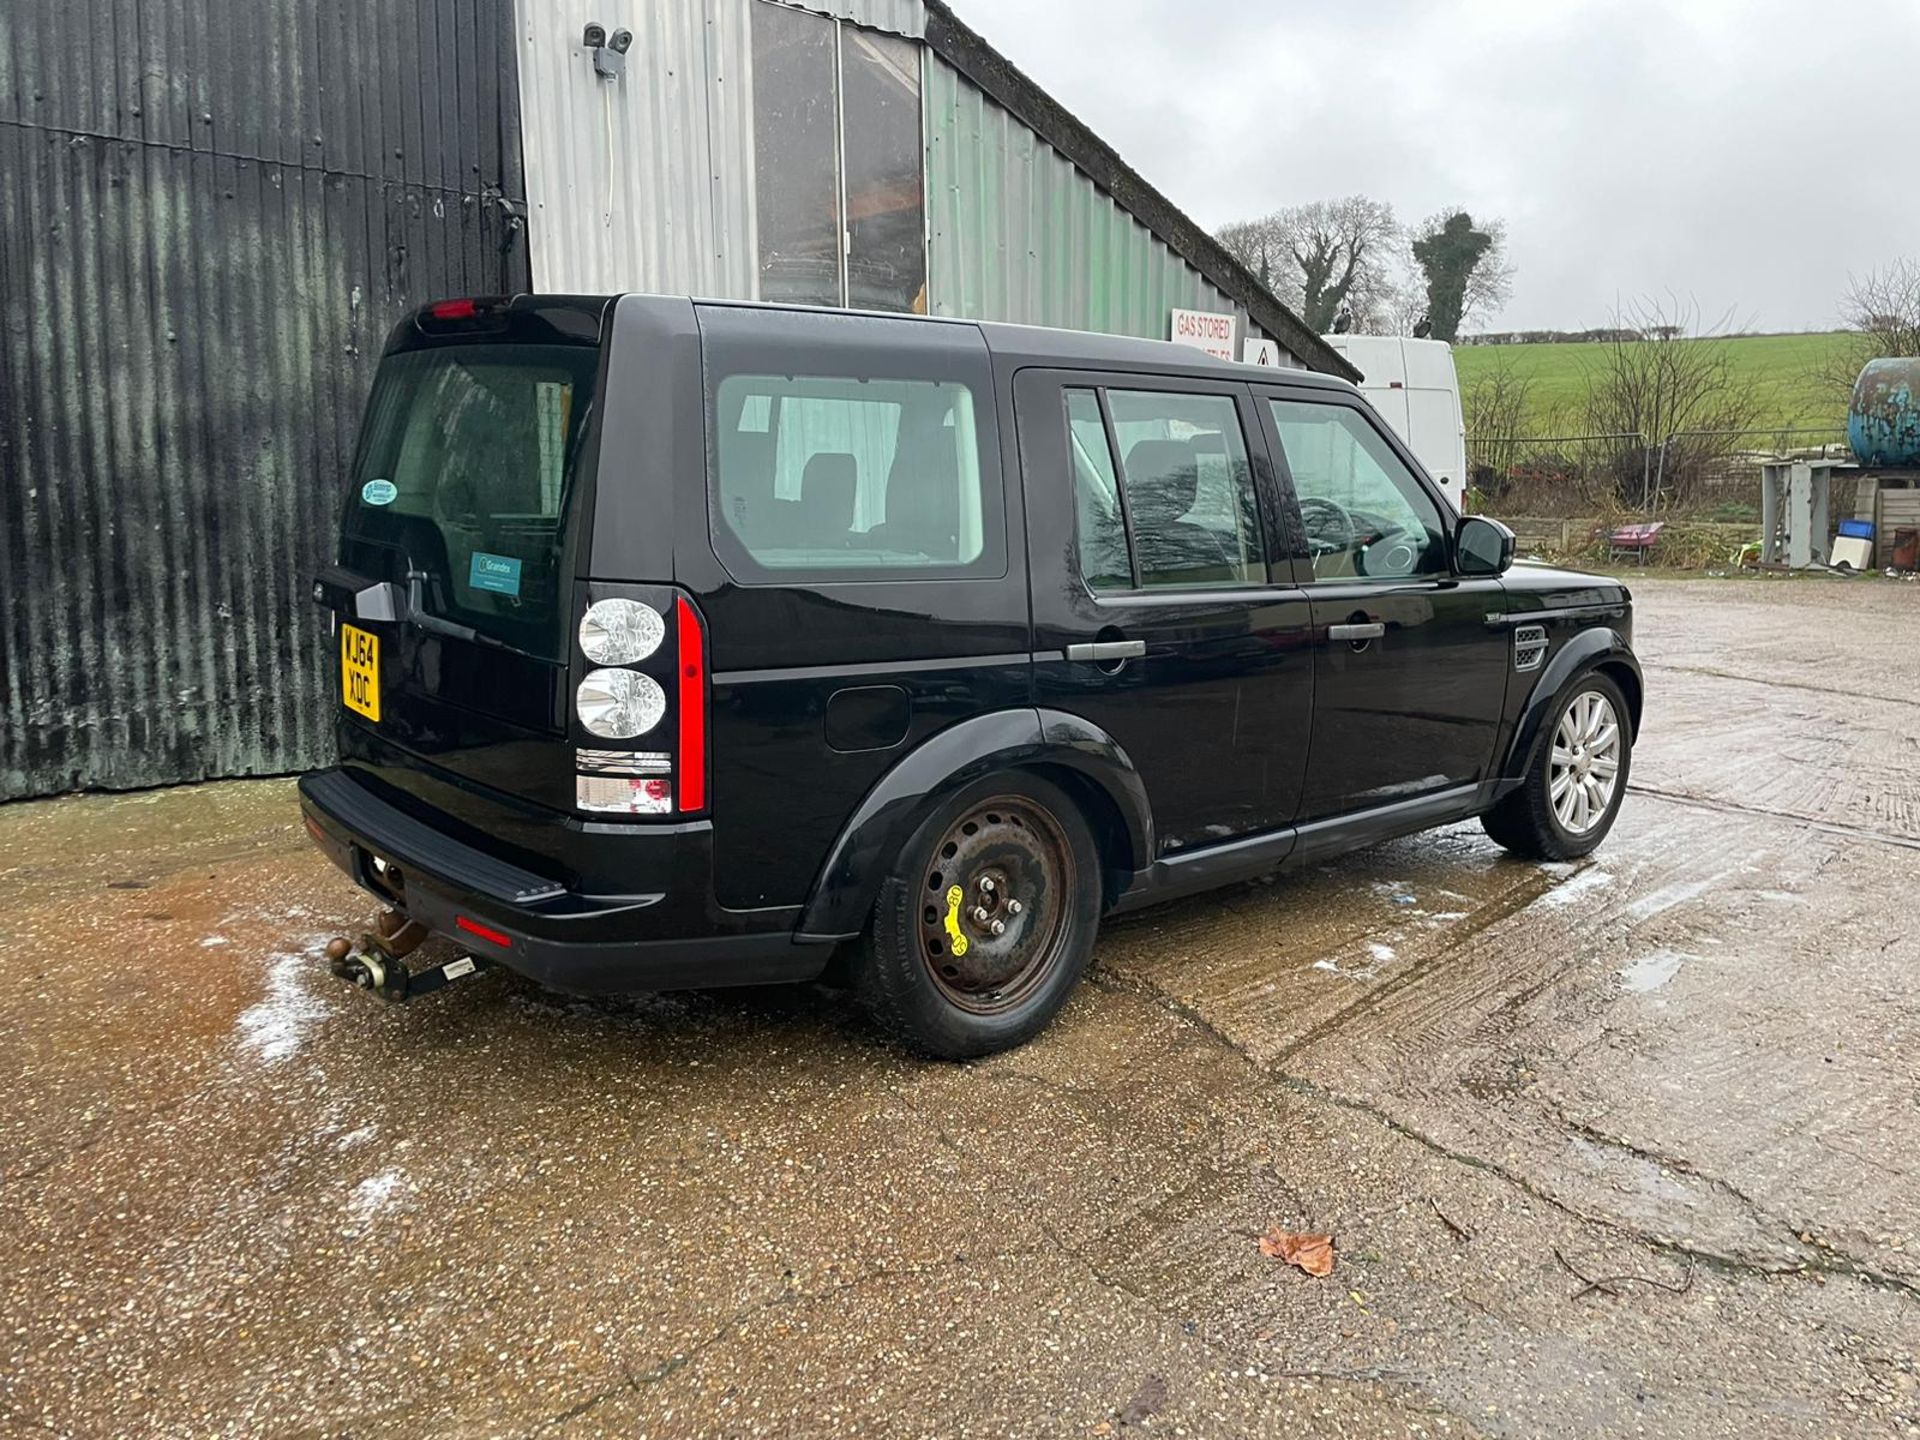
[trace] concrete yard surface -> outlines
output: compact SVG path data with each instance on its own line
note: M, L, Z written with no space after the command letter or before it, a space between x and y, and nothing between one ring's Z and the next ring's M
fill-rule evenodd
M1796 581L1636 583L1648 716L1620 826L1593 860L1559 867L1509 860L1470 824L1112 923L1087 981L1052 1031L1021 1051L967 1066L920 1064L887 1047L838 992L816 988L586 1002L493 972L399 1008L355 994L325 972L325 940L366 926L373 907L310 848L284 780L8 805L0 822L0 1435L353 1437L492 1436L1920 1436L1920 590L1884 581ZM1271 1225L1333 1234L1337 1268L1318 1280L1259 1252Z

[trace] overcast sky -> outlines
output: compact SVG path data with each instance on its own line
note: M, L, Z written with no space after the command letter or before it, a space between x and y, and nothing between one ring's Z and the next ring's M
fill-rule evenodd
M1506 218L1516 273L1512 298L1493 328L1579 328L1603 322L1618 298L1670 291L1762 329L1822 328L1832 323L1847 275L1920 250L1920 0L1057 0L953 0L957 13L1087 123L1152 183L1207 229L1282 206L1358 192L1389 201L1404 222L1453 204Z

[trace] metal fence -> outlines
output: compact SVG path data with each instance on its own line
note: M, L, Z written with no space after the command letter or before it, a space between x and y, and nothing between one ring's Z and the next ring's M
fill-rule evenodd
M1560 435L1469 433L1468 440L1470 486L1477 506L1492 513L1562 516L1628 511L1649 515L1714 513L1758 506L1759 465L1768 460L1799 456L1827 456L1846 453L1845 433L1841 427L1775 427L1738 430L1681 430L1656 438L1637 431Z

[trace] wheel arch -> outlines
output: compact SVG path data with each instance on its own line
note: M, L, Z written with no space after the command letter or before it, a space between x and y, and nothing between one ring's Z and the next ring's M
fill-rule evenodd
M1644 689L1640 667L1628 642L1610 626L1585 629L1556 650L1537 680L1518 721L1501 773L1503 782L1523 780L1561 694L1577 679L1590 672L1601 672L1621 688L1628 701L1633 738L1637 740L1640 731Z
M1099 848L1109 904L1135 872L1149 864L1154 850L1153 825L1143 782L1122 746L1102 729L1081 717L1045 709L1019 709L973 717L930 736L891 767L860 802L835 839L809 893L796 933L800 939L849 939L861 932L890 864L932 808L966 784L1001 770L1028 769L1057 785L1081 808Z

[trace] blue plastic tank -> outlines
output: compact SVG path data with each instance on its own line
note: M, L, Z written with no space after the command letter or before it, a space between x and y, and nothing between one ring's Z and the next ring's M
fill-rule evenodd
M1849 408L1848 439L1859 461L1874 466L1920 468L1920 356L1872 359L1856 379Z

